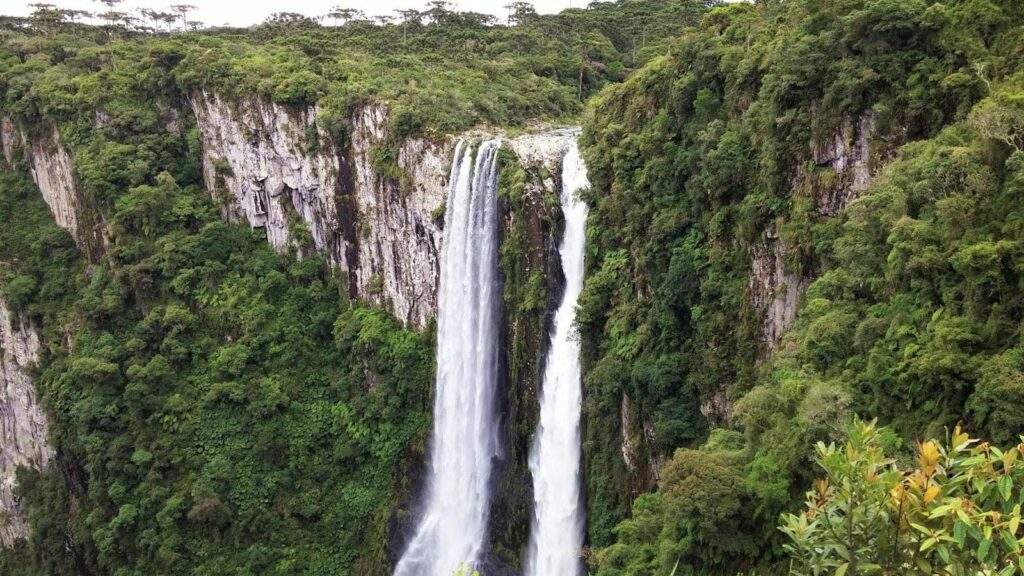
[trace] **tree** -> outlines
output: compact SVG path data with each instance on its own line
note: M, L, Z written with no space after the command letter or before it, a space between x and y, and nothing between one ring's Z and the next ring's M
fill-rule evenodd
M82 10L66 9L59 8L52 4L46 3L34 3L29 5L34 9L29 19L32 27L47 35L62 31L70 24L82 18L91 16L90 12Z
M408 31L410 27L418 28L422 26L423 13L414 9L404 9L396 11L402 24L403 38L403 45L407 40Z
M117 11L108 11L98 15L101 18L107 21L108 27L112 29L119 29L125 31L132 29L138 22L139 19L125 12Z
M188 29L190 23L188 19L188 14L197 7L193 5L187 4L176 4L170 6L172 11L177 14L183 30Z
M508 22L516 26L525 25L538 16L538 15L532 3L525 1L516 1L504 6L505 9L508 10Z
M325 15L328 17L339 21L343 24L353 21L366 19L365 13L360 9L336 6Z
M264 25L272 26L289 27L295 28L315 26L316 22L312 19L302 14L291 12L277 12L268 17L264 22Z
M53 4L43 3L34 3L29 5L33 10L30 19L33 27L46 35L52 34L60 28L64 22L63 17Z
M1024 96L1015 91L1003 90L986 99L977 105L972 111L969 119L971 124L983 137L998 141L1018 151L1024 151Z
M111 32L115 29L129 29L137 20L125 12L114 9L121 4L124 0L97 0L107 9L101 13L96 15L105 21L108 28Z
M170 31L173 23L179 19L179 16L172 12L163 12L151 9L143 9L139 11L143 17L153 22L153 29L159 30L162 26L166 31Z
M444 25L450 24L452 19L453 13L451 9L452 4L446 0L432 0L428 3L429 9L423 13L435 24Z

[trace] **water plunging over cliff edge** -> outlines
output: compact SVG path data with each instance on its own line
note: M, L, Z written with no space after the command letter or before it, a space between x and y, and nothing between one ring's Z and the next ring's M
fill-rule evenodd
M497 152L501 142L492 140L481 143L474 158L472 145L461 140L457 146L452 166L446 210L439 293L436 388L434 406L434 425L423 513L413 537L397 565L394 576L451 576L462 564L472 567L479 559L486 535L490 504L490 478L493 462L499 453L495 394L499 370L501 295L498 256Z
M565 277L565 290L555 316L551 343L543 375L540 400L540 421L531 451L529 465L534 483L534 512L527 561L527 576L578 576L581 572L580 554L583 542L584 514L581 498L580 460L581 456L581 395L580 344L573 332L576 306L583 283L587 205L575 196L578 191L589 186L585 167L574 139L563 161L561 203L565 219L565 232L559 248L561 262Z

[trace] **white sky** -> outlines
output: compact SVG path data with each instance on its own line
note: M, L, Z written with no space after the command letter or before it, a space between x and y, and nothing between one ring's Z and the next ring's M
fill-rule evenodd
M392 14L395 9L425 8L427 0L209 0L124 0L119 10L131 11L136 8L149 8L167 11L168 6L176 4L191 4L197 8L188 18L210 25L248 26L261 22L269 15L276 12L296 12L311 16L323 15L332 7L338 5L360 9L371 15ZM0 0L0 14L20 16L28 15L32 10L28 5L39 1L44 1L62 8L101 12L107 9L97 1L85 0ZM503 20L508 12L503 8L511 0L453 0L456 9L494 14ZM569 7L585 7L591 0L532 0L537 11L543 13L554 13Z

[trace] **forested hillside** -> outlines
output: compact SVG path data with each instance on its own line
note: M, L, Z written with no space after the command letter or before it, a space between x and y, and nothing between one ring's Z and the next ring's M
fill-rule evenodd
M591 269L579 317L588 352L587 393L591 540L598 548L593 562L600 575L688 573L734 574L739 570L787 566L778 514L797 508L812 479L823 473L813 463L814 443L841 440L850 414L879 419L905 440L943 436L959 422L986 438L1013 445L1024 428L1021 416L1022 229L1024 94L1024 5L1010 1L901 2L800 0L716 8L657 59L624 83L602 93L590 106L585 137L592 180ZM614 438L623 395L646 427L638 435L655 462L665 461L654 494L639 496L627 522L615 526L635 491L636 472L617 460ZM787 306L786 291L805 290L794 319L777 308Z
M527 5L517 6L512 25L500 25L484 15L451 11L444 2L389 24L349 13L329 27L295 14L281 14L254 29L220 29L170 33L132 25L126 15L101 26L78 24L70 11L43 6L29 19L5 18L0 36L0 97L7 164L0 180L0 288L4 307L39 329L42 346L33 384L49 416L55 462L43 472L22 468L17 489L31 529L27 539L0 553L2 574L384 574L397 544L388 536L396 508L410 497L427 442L434 363L432 326L418 329L350 294L350 279L313 250L309 231L293 209L288 217L292 235L282 254L270 249L263 229L223 220L227 192L204 190L201 137L191 106L205 93L227 102L265 101L297 116L312 108L316 121L295 137L305 155L343 148L352 140L354 110L374 102L387 105L387 141L371 150L373 170L395 180L404 179L396 151L403 137L437 138L474 127L494 130L574 121L587 98L661 50L666 36L697 21L703 6L689 1L606 3L553 16L539 16ZM509 298L538 300L522 308L545 315L543 285L509 283ZM505 250L510 272L531 247L522 239ZM527 210L524 173L511 210ZM511 526L510 545L521 545L525 526ZM529 510L510 500L510 513L519 522ZM41 197L30 171L45 195L55 189L68 197ZM360 231L379 225L364 216Z
M428 462L436 374L438 279L454 156L488 138L503 142L494 156L501 307L495 469L481 576L522 575L535 503L529 466L552 316L564 289L559 259L565 142L578 140L589 176L585 282L574 319L582 352L582 477L587 539L576 562L596 576L939 574L1024 574L1024 340L1024 4L1018 0L614 0L547 15L514 1L505 21L436 1L389 19L338 8L320 18L281 12L255 28L200 28L181 13L107 11L95 17L42 4L30 18L0 17L0 441L0 575L390 575L414 527Z

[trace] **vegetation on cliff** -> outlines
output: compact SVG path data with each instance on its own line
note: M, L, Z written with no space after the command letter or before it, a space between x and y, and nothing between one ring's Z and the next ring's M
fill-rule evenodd
M245 227L221 223L212 202L189 170L151 174L144 167L140 185L106 188L113 206L107 213L111 238L106 258L87 267L68 235L54 225L40 196L22 174L5 174L0 181L0 207L5 225L0 230L0 285L15 305L43 319L45 351L35 383L52 416L51 435L60 463L46 473L26 472L20 484L34 532L27 543L0 556L3 574L160 573L216 574L373 573L385 561L386 519L403 485L397 473L426 438L433 363L431 337L402 329L386 314L349 302L340 282L320 259L276 255L259 235ZM141 146L108 162L144 165ZM147 169L168 168L154 161Z
M1019 148L1024 102L1021 71L1024 7L1013 1L892 2L887 0L799 1L731 5L713 10L664 56L595 99L585 129L586 155L593 180L590 271L579 315L587 356L588 480L595 565L600 575L727 574L788 563L777 526L780 512L794 510L813 477L812 448L816 442L840 439L850 414L878 417L905 438L940 436L959 421L999 442L1013 442L1024 429L1020 411L1021 288L1024 284L1020 216L1024 154ZM783 246L786 270L813 280L792 328L767 360L761 313L751 302L752 261L767 232ZM611 467L623 394L653 431L647 438L656 457L667 458L656 493L635 500L631 519L613 528L629 503L629 470ZM826 208L840 174L814 154L867 117L875 168L895 153L897 158L837 216Z
M332 132L343 135L345 122L355 105L383 101L393 107L392 126L395 137L423 132L445 134L479 125L520 126L532 120L573 119L582 111L582 102L610 82L621 81L629 71L663 49L663 43L682 27L696 22L708 2L701 0L632 0L628 2L598 2L585 9L568 10L556 15L540 15L520 4L510 25L498 24L494 18L477 13L452 11L446 2L434 2L428 12L407 11L399 22L352 17L341 26L328 26L294 14L283 13L254 28L151 34L122 28L85 26L70 21L54 24L60 17L45 9L25 22L8 19L6 31L0 31L0 80L4 87L4 109L23 115L72 116L82 109L103 110L117 93L106 79L126 71L156 95L172 90L184 95L204 89L227 98L261 96L283 105L321 107L320 122ZM20 25L34 26L27 35Z
M55 127L73 159L80 195L105 233L102 254L84 254L57 228L16 150L13 166L0 173L0 292L44 329L36 384L51 417L57 465L45 472L24 471L18 479L33 533L15 549L0 551L0 573L21 574L382 574L387 572L388 523L412 485L411 462L422 462L433 373L432 336L403 328L384 312L348 299L345 279L297 243L290 254L274 254L258 231L221 221L214 199L201 187L199 139L188 108L197 90L231 99L262 97L288 108L319 107L318 122L341 143L356 105L383 100L390 107L391 137L565 120L586 112L583 144L592 182L587 281L577 316L585 353L585 476L592 569L598 576L933 573L936 569L1004 570L1020 557L1020 448L1011 448L1024 430L1024 6L1018 0L762 0L719 7L715 1L619 0L543 17L516 3L510 26L441 3L394 23L349 16L341 27L286 14L253 28L168 33L77 25L43 9L31 19L0 21L0 112L30 134ZM515 453L496 504L495 556L514 566L526 541L526 454L548 304L557 284L538 249L559 224L551 205L525 193L543 171L502 156L509 441ZM764 309L754 299L754 261L771 244L786 271L807 288L795 319L781 340L765 332ZM865 142L870 185L847 173L852 148ZM1008 449L968 442L957 424ZM396 164L382 147L379 168Z
M320 125L343 143L350 115L359 103L383 102L391 108L391 139L417 134L437 135L482 124L514 126L576 117L584 99L661 50L658 44L682 25L694 23L705 4L697 1L602 3L548 17L518 5L511 25L500 25L479 14L453 12L441 1L426 13L405 12L401 23L373 22L349 13L345 25L328 26L286 13L250 30L144 31L111 14L105 27L74 23L79 14L40 5L33 18L0 20L0 112L30 137L55 127L71 156L83 209L102 229L106 245L84 255L54 222L30 180L22 150L0 180L0 287L10 304L40 319L46 343L35 383L48 410L59 464L45 473L26 471L19 484L33 530L28 542L0 554L0 571L6 574L381 574L388 571L388 525L394 508L411 490L410 464L423 461L433 364L431 336L403 329L384 313L347 300L346 281L297 243L292 254L274 255L258 231L220 221L215 202L201 186L199 139L189 106L195 91L209 91L227 100L260 97L289 108L317 106ZM518 332L533 330L531 349L514 349L510 367L523 387L530 383L544 315L543 286L522 267L536 259L518 219L503 252L511 308L521 320ZM524 541L526 500L509 499L510 533L498 539L514 547ZM524 197L507 184L506 203L522 213ZM518 426L509 432L524 446L528 433ZM513 563L520 550L503 553Z

